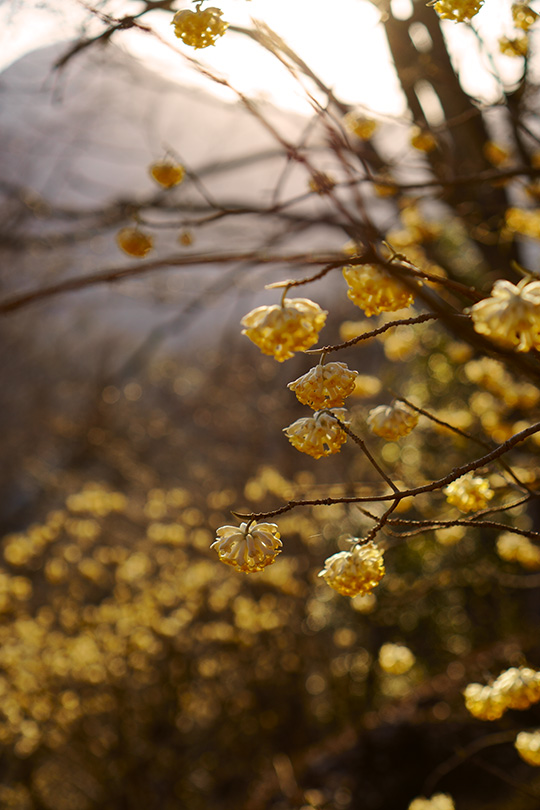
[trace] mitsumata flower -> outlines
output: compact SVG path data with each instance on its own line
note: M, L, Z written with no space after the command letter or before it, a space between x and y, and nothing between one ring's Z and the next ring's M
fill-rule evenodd
M131 256L139 258L143 258L152 250L154 242L152 236L141 231L135 227L127 227L120 230L116 236L116 240L119 247L122 251Z
M495 281L490 297L482 300L471 307L470 311L475 330L479 333L508 345L515 347L518 351L525 352L535 348L540 348L540 281L530 281L524 278L517 286L506 280Z
M175 27L175 35L188 45L196 49L201 49L215 44L216 39L224 34L228 26L227 22L221 19L223 12L218 7L209 7L203 10L199 8L193 11L187 9L179 11L174 15L172 23Z
M383 671L389 674L396 675L404 674L409 671L414 664L416 659L414 655L410 649L404 645L388 643L383 645L379 651L378 661L379 665Z
M540 673L528 667L513 667L502 672L492 684L484 686L476 683L469 684L464 691L466 709L475 717L484 720L498 720L507 709L525 710L531 705L540 701Z
M375 408L370 411L367 419L367 423L373 433L387 440L392 441L407 435L412 431L417 424L419 418L418 414L410 410L401 403L398 402L389 406L382 405Z
M379 583L385 573L384 561L382 552L374 542L371 541L362 545L355 545L351 550L338 552L325 560L324 569L318 573L327 583L331 587L342 595L353 597L370 593ZM355 538L351 538L351 542L355 542Z
M241 324L245 327L242 331L251 341L257 345L264 354L272 355L277 360L281 362L292 357L296 351L303 351L311 347L317 342L319 333L324 326L326 320L327 312L323 310L315 303L308 299L299 298L297 299L285 299L282 305L260 306L250 312L243 317Z
M444 490L448 503L455 506L462 512L472 512L486 507L488 502L494 496L494 492L490 487L488 481L470 472L450 483Z
M526 3L517 3L512 5L512 14L514 25L524 31L528 31L533 24L539 19L540 15L529 7Z
M433 4L437 13L441 19L447 19L459 22L463 22L470 21L480 10L483 4L484 0L439 0Z
M221 561L239 570L247 573L258 572L274 562L276 556L281 552L282 546L277 525L270 523L249 523L243 522L239 527L227 525L218 528L216 538L210 547L216 550Z
M350 300L364 311L367 316L376 315L384 311L392 312L408 306L413 302L414 298L411 292L398 280L392 275L384 270L373 265L348 266L343 268L343 275L349 288L347 294Z
M149 171L152 177L157 183L165 188L170 188L180 184L183 180L185 176L185 169L182 165L169 162L159 162L153 164L149 167Z
M317 411L310 417L300 418L287 427L283 431L293 446L298 450L316 458L338 453L347 439L347 435L333 417L332 414L347 426L350 422L346 409L334 408L327 411Z
M521 731L517 736L514 744L517 751L524 761L533 766L540 766L540 729L532 732Z
M377 122L372 119L366 118L360 113L353 111L351 111L344 116L343 123L346 130L361 140L369 140L374 133L377 127Z
M532 543L529 539L521 535L509 532L506 532L498 537L496 544L497 553L501 559L511 562L517 562L525 568L532 570L536 570L540 569L540 548Z
M319 364L302 376L288 384L288 388L294 391L299 401L315 410L326 408L331 408L343 405L344 399L354 392L357 372L349 369L345 363L339 362L331 362L323 365Z

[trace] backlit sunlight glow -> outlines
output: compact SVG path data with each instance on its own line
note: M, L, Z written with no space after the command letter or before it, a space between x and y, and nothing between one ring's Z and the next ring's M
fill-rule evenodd
M392 65L379 11L369 0L340 0L340 14L333 15L326 0L238 0L224 0L219 4L232 26L251 27L253 20L263 20L285 40L323 81L344 101L368 108L381 115L402 115L406 107ZM281 107L304 112L309 111L302 85L273 57L241 34L230 32L216 47L195 55L201 63L228 79L234 87L249 95L267 99ZM79 36L81 23L88 18L88 10L75 0L52 0L42 6L20 0L0 5L0 67L4 67L30 50ZM157 11L144 19L172 47L165 49L158 39L136 31L124 31L115 41L162 75L186 85L199 86L230 99L230 93L199 74L175 50L193 56L192 50L177 42L171 34L169 14ZM471 28L446 21L443 25L457 68L467 67L466 91L486 102L494 102L500 93L500 83L494 75L494 69L510 84L518 78L519 66L516 61L496 53L492 63L480 53L479 40ZM510 29L510 2L506 0L488 0L474 22L490 52L496 52L496 40ZM120 16L138 9L140 4L120 1L106 7ZM408 19L411 9L409 0L392 0L392 11L397 16ZM89 30L99 30L97 20Z

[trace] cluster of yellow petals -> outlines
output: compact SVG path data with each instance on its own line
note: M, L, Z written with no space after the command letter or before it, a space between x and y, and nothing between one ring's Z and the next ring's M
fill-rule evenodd
M535 22L539 19L540 15L532 9L525 3L517 3L512 5L512 16L515 27L527 32Z
M136 227L127 227L120 230L116 236L116 240L119 247L124 253L137 258L143 258L152 250L154 243L153 236L143 232Z
M301 298L297 299L285 299L282 305L260 306L245 315L240 324L245 327L242 332L266 354L271 355L280 362L291 358L296 351L302 351L311 347L317 342L319 333L325 324L327 313L311 300Z
M408 810L455 810L455 805L452 798L449 794L434 794L431 798L419 797L413 800L410 804Z
M499 50L504 55L512 57L526 57L529 50L529 40L527 35L513 38L503 37L499 39Z
M349 369L345 363L339 362L331 362L326 364L319 364L297 379L288 384L288 388L295 392L298 401L316 410L343 406L344 399L354 392L357 376L357 372Z
M360 545L354 545L351 550L338 552L325 560L324 569L318 573L329 586L341 594L350 597L369 594L379 583L385 574L383 555L381 550L373 541ZM354 538L350 538L352 542L357 542Z
M413 294L391 274L373 265L367 264L356 266L347 266L343 268L343 274L349 288L347 294L350 300L364 311L367 316L376 315L382 312L393 312L408 306L412 304L414 299Z
M516 749L523 760L529 764L536 767L540 766L540 730L536 730L532 732L521 731L517 736L514 744Z
M415 663L416 659L414 655L410 649L404 645L398 644L389 643L382 645L379 651L378 660L379 665L384 672L394 675L401 675L407 673Z
M510 231L537 239L540 239L540 210L527 210L514 207L507 209L505 218L506 226Z
M393 247L400 248L412 247L417 246L421 243L430 242L437 238L441 232L441 226L435 223L426 221L423 216L417 204L413 201L407 201L401 211L400 216L404 228L392 230L387 233L387 240Z
M475 717L482 720L498 720L507 709L523 710L540 700L540 673L527 667L513 667L502 672L492 684L484 686L476 683L469 684L464 691L466 709Z
M362 140L369 140L374 133L377 127L377 123L374 119L367 118L360 113L355 111L351 111L344 116L343 123L346 130L351 134Z
M392 441L405 436L409 434L417 424L419 419L418 414L410 410L400 402L387 406L382 405L375 408L370 411L367 419L367 423L373 433L387 440Z
M347 410L343 408L334 408L327 411L317 411L310 417L300 418L283 430L290 442L296 449L317 459L321 457L330 455L339 452L342 445L347 441L347 435L342 429L332 414L346 425L350 425Z
M273 562L282 549L282 545L277 525L270 523L249 523L243 522L239 527L227 525L218 528L216 538L210 547L216 550L221 561L245 573L251 573L261 571Z
M459 22L466 22L471 20L480 10L483 4L483 0L438 0L434 5L436 11L441 19L447 19Z
M429 131L421 129L420 127L413 127L410 136L410 142L411 146L419 151L427 153L434 151L437 147L437 142L434 136Z
M150 175L157 183L165 188L171 188L181 183L185 176L185 168L181 164L177 164L170 162L165 161L152 164L149 168Z
M228 26L227 22L221 19L223 13L218 7L209 7L203 10L199 8L193 11L187 9L179 11L174 15L172 23L175 27L175 35L186 44L196 49L201 49L215 44L216 39L224 34Z
M521 535L509 532L506 532L498 537L496 545L497 554L504 560L510 562L517 562L525 568L532 570L536 570L540 569L540 548L536 546L527 538Z
M470 472L450 483L444 490L448 503L455 506L462 512L472 512L485 508L488 502L495 495L488 481L478 476L474 476L472 472Z
M489 298L479 301L470 310L475 330L480 333L523 352L540 347L540 281L530 281L524 279L515 285L506 280L499 280L495 282Z
M493 166L498 167L507 163L510 156L509 150L494 141L486 141L483 146L483 153L486 158Z

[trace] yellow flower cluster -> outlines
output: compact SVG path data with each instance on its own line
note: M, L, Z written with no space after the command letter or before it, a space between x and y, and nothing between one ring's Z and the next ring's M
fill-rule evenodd
M529 40L527 35L513 38L503 37L499 39L499 50L504 55L512 57L526 57L529 49Z
M455 506L462 512L472 512L486 507L489 500L493 499L494 493L490 487L488 481L470 472L450 483L444 490L448 503Z
M355 383L358 373L349 369L345 363L339 362L331 362L326 364L319 364L302 376L288 384L288 388L295 392L297 398L302 404L306 404L314 410L319 410L323 408L330 408L342 406L345 398L352 394L355 389Z
M249 523L243 522L239 527L227 525L218 528L216 540L209 547L217 551L220 561L246 573L251 573L260 571L275 561L275 557L281 552L282 546L277 525L270 523Z
M430 799L423 797L419 797L413 800L410 804L408 810L455 810L455 805L452 798L449 794L441 794L434 794Z
M525 31L528 31L531 27L538 19L540 15L532 9L525 3L517 3L512 5L512 16L515 27Z
M157 183L165 188L170 188L181 183L185 176L185 167L179 164L164 161L152 164L149 168L150 175Z
M324 569L318 573L327 583L331 587L342 595L353 597L370 593L379 583L385 573L384 561L382 552L374 542L371 541L362 545L354 545L351 550L338 552L325 560ZM351 538L352 542L356 542L355 538Z
M411 146L419 151L427 153L434 151L437 147L437 142L434 136L428 130L423 130L419 127L413 127L410 136L410 142Z
M400 217L404 227L401 229L392 230L387 233L387 240L393 247L398 248L416 247L421 243L430 242L437 238L441 232L441 226L435 223L426 221L423 216L417 204L413 201L407 201L401 210Z
M516 562L528 569L535 570L540 569L540 548L536 546L527 538L518 534L507 532L498 537L496 545L497 553L501 559L511 562Z
M224 34L228 26L227 22L221 19L223 13L218 7L209 7L203 10L198 7L195 11L187 10L178 11L174 16L172 23L175 27L175 35L188 45L196 49L201 49L215 44L216 39Z
M522 382L517 382L507 371L504 364L492 358L484 357L470 361L464 367L465 374L470 381L485 388L503 401L510 409L519 407L528 409L535 406L540 398L540 391L532 383Z
M510 231L524 235L536 239L540 239L540 210L527 210L513 207L506 210L505 218L506 226Z
M517 736L514 744L517 751L524 761L533 766L540 766L540 729L532 732L520 732Z
M512 668L502 672L492 684L484 686L476 683L469 684L464 691L466 709L475 717L482 720L498 720L507 709L523 710L540 700L540 673L526 667Z
M261 306L251 311L243 317L241 323L245 328L241 331L266 354L271 355L280 362L291 358L296 351L302 351L309 348L317 342L319 333L324 326L326 320L327 312L323 310L315 303L308 299L300 298L296 299L285 299L282 305Z
M434 5L436 11L441 19L447 19L459 22L466 22L471 20L480 10L483 4L483 0L439 0Z
M470 312L475 330L480 333L523 352L540 347L540 282L524 279L515 285L506 280L499 280L495 282L489 298L480 301L471 307Z
M400 644L387 643L382 646L379 651L378 661L379 665L384 672L394 675L401 675L407 673L412 667L416 660L414 655L408 647Z
M364 311L367 317L385 311L392 312L408 306L413 303L414 298L411 292L391 274L373 265L366 264L358 266L347 266L343 268L343 275L349 288L347 294L350 300Z
M336 416L345 426L350 424L348 417L347 410L343 408L334 408L329 411L317 411L310 417L300 418L283 430L288 439L295 448L317 459L323 456L327 456L339 452L342 445L347 441L347 436L332 415Z
M374 133L377 127L377 122L372 119L366 118L362 114L355 111L351 111L344 116L343 123L346 130L361 140L369 140Z
M417 424L419 419L418 414L410 410L400 402L396 402L395 404L387 406L382 405L375 408L370 411L367 419L367 423L374 434L387 440L392 441L405 436L409 434Z
M66 505L69 511L77 513L88 512L97 516L103 517L113 512L122 512L126 509L127 503L126 497L122 493L107 490L102 485L91 483L79 492L68 496L66 500Z
M494 141L486 141L483 146L483 153L486 158L493 166L497 167L506 164L510 156L509 150Z
M144 258L152 249L154 245L154 241L152 236L140 230L136 227L127 227L122 229L117 233L116 238L118 246L124 253L137 258Z

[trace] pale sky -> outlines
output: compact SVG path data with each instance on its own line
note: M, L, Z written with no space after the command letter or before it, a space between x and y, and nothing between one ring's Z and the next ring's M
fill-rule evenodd
M248 27L251 18L263 20L273 28L344 101L364 106L379 114L400 115L404 109L397 81L391 66L383 28L379 23L379 13L369 0L339 0L339 4L316 0L215 0L230 23ZM171 15L156 12L145 18L172 47L166 47L156 39L129 30L118 35L114 40L148 63L152 68L184 83L204 86L207 91L220 93L219 88L197 74L175 50L193 56L228 78L235 87L251 95L261 95L288 109L308 110L300 87L274 59L245 37L229 32L213 47L197 52L177 40L170 25ZM89 15L79 0L50 0L48 9L35 0L0 0L0 69L32 49L74 36L78 24ZM497 98L497 83L491 75L493 65L480 55L475 35L465 26L448 22L443 25L451 42L456 63L466 67L467 90L491 102ZM511 35L510 10L511 0L488 0L475 21L489 47L498 70L510 81L519 75L522 61L498 55L497 40L501 35ZM137 3L118 0L116 10L119 15L140 7ZM391 0L395 14L401 9L406 16L409 0Z

